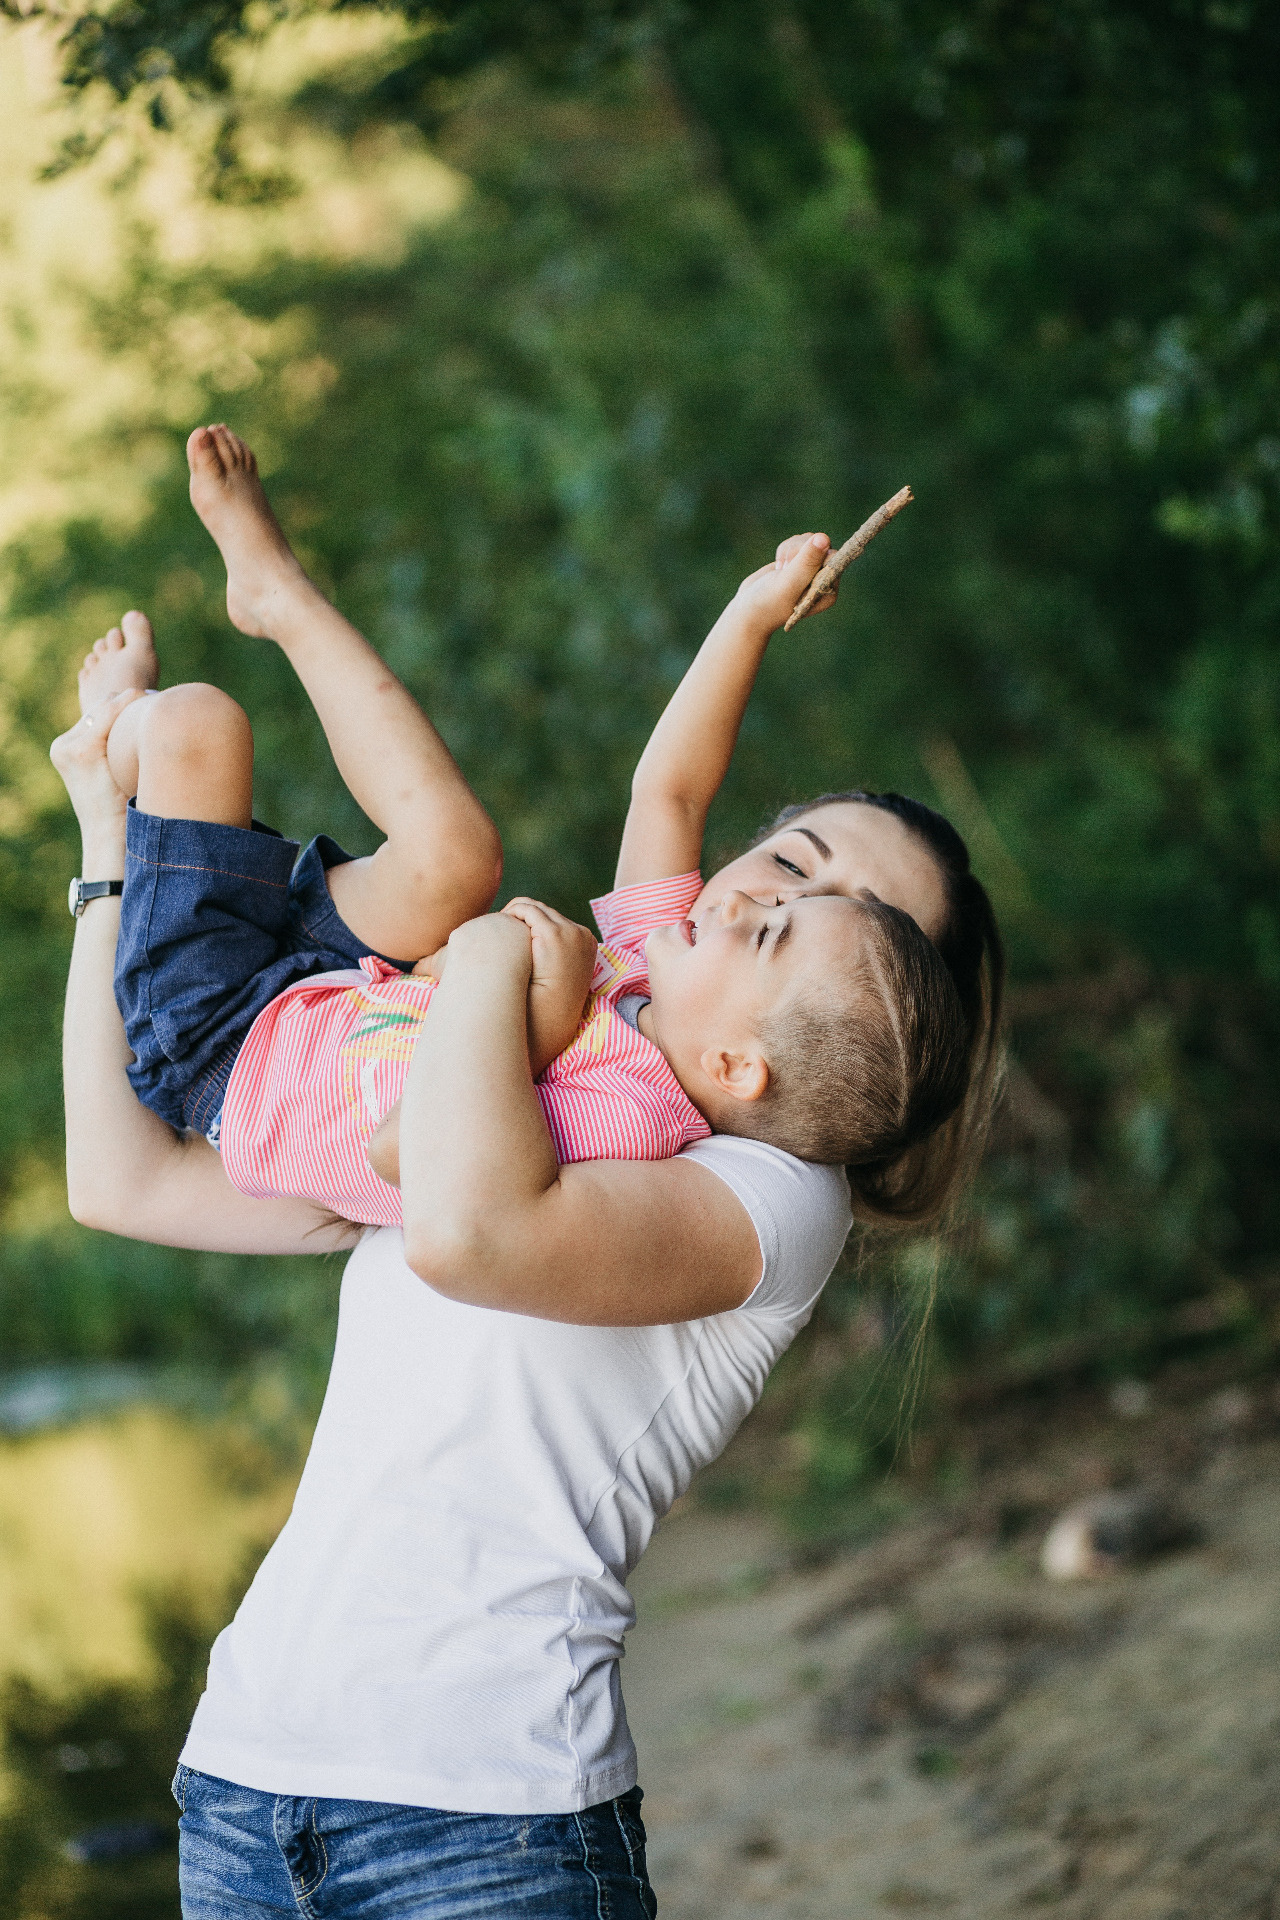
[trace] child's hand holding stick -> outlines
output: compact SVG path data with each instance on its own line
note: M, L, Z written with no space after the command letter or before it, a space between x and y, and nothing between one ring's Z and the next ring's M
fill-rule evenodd
M786 621L783 631L790 631L832 589L847 566L860 555L875 536L914 497L909 486L905 486L888 501L875 511L851 537L820 569Z

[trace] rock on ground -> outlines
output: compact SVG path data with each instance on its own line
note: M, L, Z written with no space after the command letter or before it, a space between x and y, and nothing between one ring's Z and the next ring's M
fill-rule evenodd
M796 1570L766 1520L687 1509L670 1517L635 1579L639 1614L623 1680L640 1755L651 1864L662 1920L728 1920L760 1913L786 1920L852 1920L853 1916L944 1913L960 1920L1043 1913L1065 1920L1280 1920L1280 1443L1266 1438L1210 1449L1183 1483L1201 1543L1109 1579L1065 1586L1045 1581L1036 1562L1043 1525L1012 1545L967 1527L962 1512L925 1516L818 1570Z

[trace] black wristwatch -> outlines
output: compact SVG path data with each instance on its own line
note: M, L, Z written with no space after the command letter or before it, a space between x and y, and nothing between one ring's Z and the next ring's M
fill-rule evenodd
M68 898L69 910L73 917L78 919L89 902L98 898L121 895L123 891L123 880L97 881L86 881L81 878L75 878L70 882Z

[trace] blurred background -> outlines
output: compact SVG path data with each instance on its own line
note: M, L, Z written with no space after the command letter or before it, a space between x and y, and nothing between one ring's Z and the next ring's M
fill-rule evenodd
M642 1617L627 1675L663 1913L819 1916L901 1911L1271 1919L1279 1913L1280 1197L1280 695L1280 23L1252 0L974 0L482 0L389 6L141 0L91 13L0 0L0 956L0 1719L0 1876L15 1920L171 1920L177 1910L169 1779L208 1647L287 1511L330 1357L341 1262L233 1260L131 1245L73 1227L63 1193L57 1041L77 840L46 746L72 719L79 657L130 606L153 615L166 679L212 678L249 707L259 743L260 818L370 847L284 661L227 624L217 555L187 506L183 441L193 423L224 418L249 438L303 563L425 703L504 832L506 893L533 892L576 914L609 883L633 760L722 602L787 532L822 527L838 542L905 481L918 499L847 577L838 609L774 643L713 823L711 857L734 850L784 802L851 784L898 788L942 807L964 832L1001 915L1012 963L1007 1093L973 1208L952 1240L856 1245L739 1441L668 1525L638 1581ZM1038 1557L1054 1517L1094 1499L1085 1579L1051 1582Z

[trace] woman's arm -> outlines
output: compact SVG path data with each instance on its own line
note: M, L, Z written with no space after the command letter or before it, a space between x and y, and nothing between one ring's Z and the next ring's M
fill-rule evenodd
M505 915L470 922L450 939L450 962L418 1038L403 1097L400 1154L406 1256L411 1268L438 1291L466 1303L584 1324L666 1324L730 1310L745 1301L760 1276L762 1255L750 1217L728 1187L704 1167L677 1158L659 1162L596 1161L560 1168L532 1083L525 1040L525 1013L532 962L528 929Z
M351 1244L355 1230L307 1201L252 1199L239 1193L226 1178L218 1153L201 1138L179 1135L137 1101L124 1072L130 1057L113 991L113 969L120 910L118 898L89 902L76 925L65 1013L63 1051L69 1205L79 1223L136 1239L209 1250L262 1253L319 1253ZM119 696L55 741L50 756L66 784L82 828L84 878L123 878L125 800L111 779L105 757L106 736L115 714L134 694Z
M525 924L531 940L531 968L527 1007L527 1051L530 1075L536 1080L573 1039L582 1017L594 969L598 944L589 930L539 902L517 896L501 912ZM401 1101L394 1103L368 1141L367 1156L373 1172L390 1185L400 1186L400 1139ZM444 979L444 953L433 955L429 970L438 981Z
M794 536L780 546L775 560L746 579L709 634L661 716L634 772L631 800L621 844L615 884L621 886L682 874L700 866L705 820L730 764L748 701L772 633L783 624L827 556L830 543L826 535ZM833 604L834 593L817 602L814 612Z

